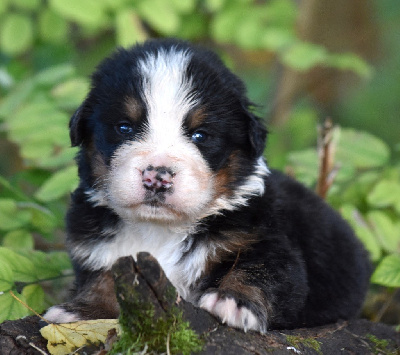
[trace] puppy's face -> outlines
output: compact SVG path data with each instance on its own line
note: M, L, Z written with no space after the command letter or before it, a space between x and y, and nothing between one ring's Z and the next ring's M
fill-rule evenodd
M91 92L70 121L72 145L81 145L80 162L80 175L85 187L89 191L94 202L111 208L125 220L148 220L159 223L190 223L223 209L234 209L250 196L262 193L262 178L267 169L259 158L264 147L265 131L249 111L242 84L212 53L196 49L182 42L149 42L127 51L122 50L102 63L93 76Z

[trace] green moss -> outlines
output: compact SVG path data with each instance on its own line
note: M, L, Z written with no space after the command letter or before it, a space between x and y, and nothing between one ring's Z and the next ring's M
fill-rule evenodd
M374 354L377 354L394 355L399 353L396 351L392 351L388 349L389 343L389 341L385 339L380 339L375 336L371 334L366 335L366 337L372 344L372 348L371 349Z
M164 317L154 318L154 310L151 304L144 305L141 303L141 308L136 308L128 315L122 310L120 318L120 322L122 329L122 334L120 338L114 345L110 354L116 354L120 353L127 354L132 354L146 350L146 352L163 353L169 352L171 354L190 354L201 350L203 345L203 341L201 341L198 335L190 328L190 323L183 321L182 313L174 306Z
M305 347L311 348L317 352L318 354L322 354L321 347L321 343L316 340L317 339L311 338L303 338L299 336L287 335L286 336L286 341L292 346L297 347L301 345Z

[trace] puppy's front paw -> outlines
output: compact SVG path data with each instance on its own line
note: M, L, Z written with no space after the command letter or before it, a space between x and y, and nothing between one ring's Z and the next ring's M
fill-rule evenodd
M81 319L77 313L71 312L68 311L60 305L61 306L54 306L48 309L48 310L43 316L43 318L52 323L68 323L75 322L81 320Z
M233 296L227 295L221 296L216 292L212 292L203 295L200 300L199 306L204 309L220 318L222 322L230 326L243 329L246 333L247 330L253 330L265 333L267 329L267 324L266 319L262 320L253 313L248 307L239 305Z

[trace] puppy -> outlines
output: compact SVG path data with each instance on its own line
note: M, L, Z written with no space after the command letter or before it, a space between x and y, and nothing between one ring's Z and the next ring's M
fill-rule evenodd
M313 193L281 173L269 170L262 156L267 132L253 113L242 82L225 67L214 53L175 40L155 40L127 49L121 49L100 64L92 77L92 86L87 98L69 121L72 145L81 147L77 159L79 167L80 185L74 193L67 217L67 246L76 272L76 293L72 301L49 309L44 318L54 322L67 322L92 318L116 318L119 313L109 269L119 257L148 251L156 258L179 293L184 299L208 311L230 326L263 332L273 328L289 328L319 325L353 317L358 314L368 287L370 268L366 252L344 220Z

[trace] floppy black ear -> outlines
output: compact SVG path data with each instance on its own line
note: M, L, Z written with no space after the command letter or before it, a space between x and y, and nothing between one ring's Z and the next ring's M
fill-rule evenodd
M69 124L70 136L71 144L73 147L81 145L84 142L86 134L86 126L85 122L88 114L87 102L85 101L75 112L71 118Z
M253 149L253 156L258 157L262 155L264 151L266 142L267 130L261 122L261 119L250 112L248 112L249 122L249 138L251 145Z

